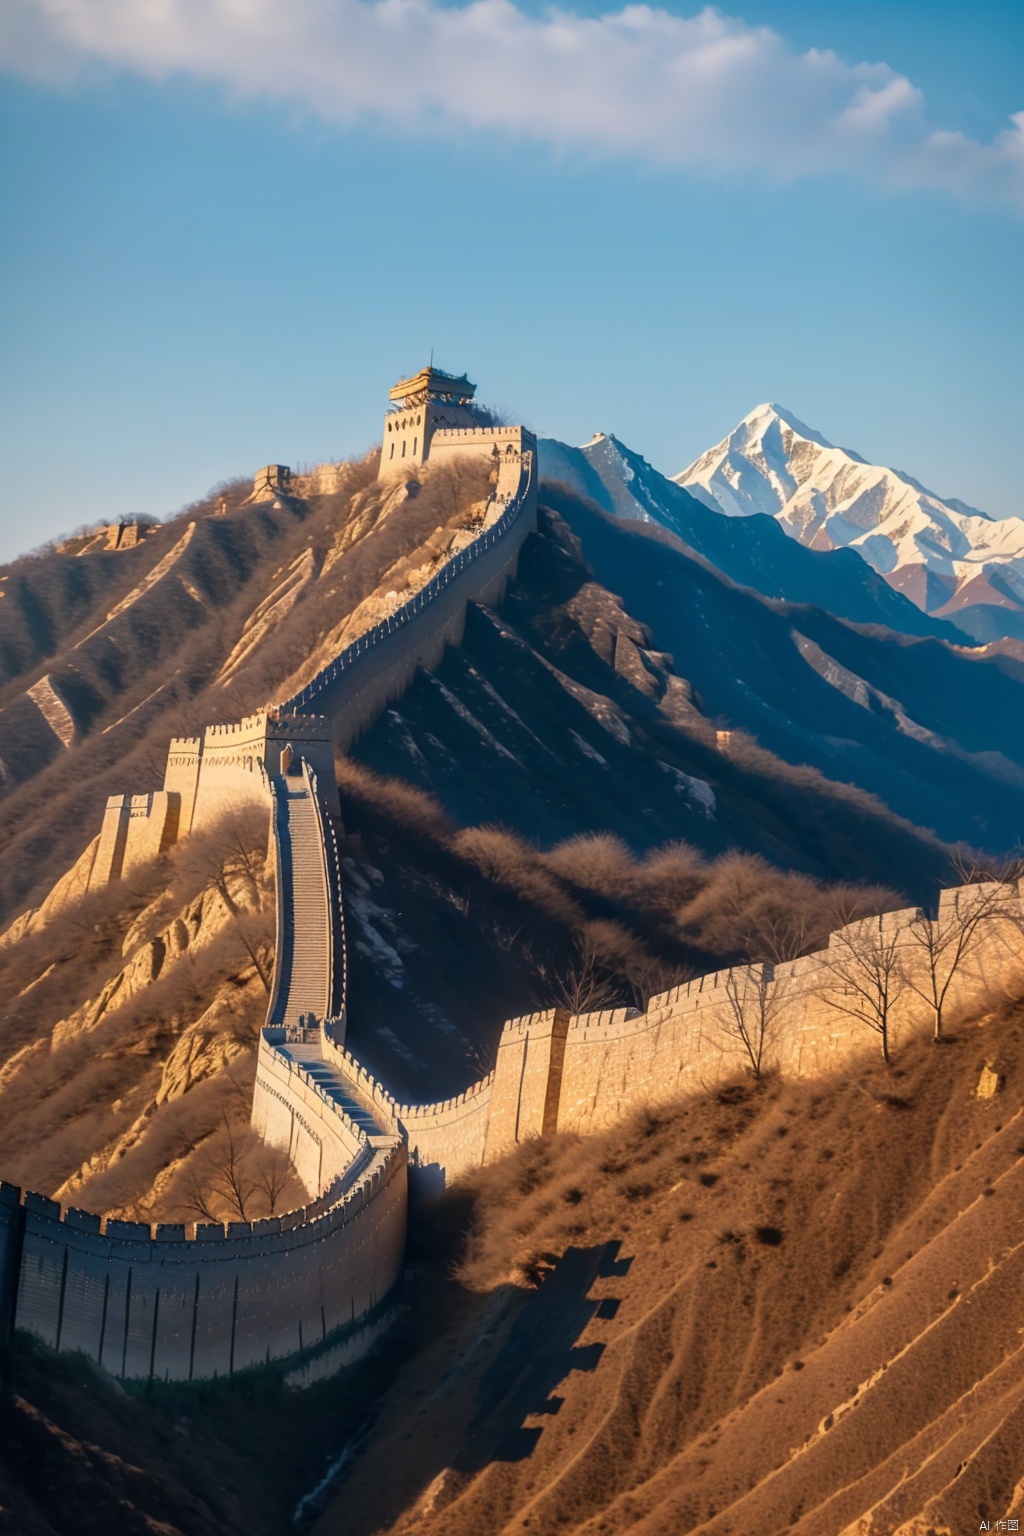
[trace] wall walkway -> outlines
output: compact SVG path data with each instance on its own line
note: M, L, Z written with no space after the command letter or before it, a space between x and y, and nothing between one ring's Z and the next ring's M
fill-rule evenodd
M406 1144L390 1098L344 1050L346 959L338 852L333 822L338 809L327 712L340 714L343 745L406 684L418 666L437 662L446 643L460 637L468 602L494 600L513 570L522 543L536 523L535 453L504 457L484 528L408 604L357 641L285 706L172 743L165 791L156 797L113 798L103 826L103 878L116 878L134 857L149 856L166 843L172 814L181 833L202 831L226 806L245 801L271 806L278 895L278 942L273 991L259 1049L252 1119L267 1141L285 1147L312 1198L302 1209L260 1222L156 1227L106 1219L0 1184L0 1336L14 1326L32 1331L55 1349L81 1349L119 1377L191 1380L227 1374L308 1348L370 1311L393 1284L403 1263L407 1204ZM160 826L146 807L159 802Z
M496 603L514 571L523 542L536 527L536 454L529 453L502 458L496 488L481 531L472 542L456 553L415 596L352 643L279 709L300 714L314 711L333 720L335 741L343 750L405 689L420 665L430 669L438 664L447 644L461 641L468 602Z

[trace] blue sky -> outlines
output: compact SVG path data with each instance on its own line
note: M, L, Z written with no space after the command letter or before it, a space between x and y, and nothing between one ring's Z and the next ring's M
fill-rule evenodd
M689 5L615 15L591 0L557 16L535 3L434 4L434 0L208 0L206 30L183 0L147 9L122 0L9 0L0 19L0 193L8 224L0 252L0 426L5 464L0 559L82 523L135 511L169 514L219 480L275 460L296 464L360 452L377 437L388 383L427 358L474 377L483 396L543 432L575 442L611 430L669 474L683 467L760 400L779 400L830 438L1000 515L1024 511L1020 481L1024 140L1011 115L1024 112L1024 8L1006 5L749 3L702 16Z

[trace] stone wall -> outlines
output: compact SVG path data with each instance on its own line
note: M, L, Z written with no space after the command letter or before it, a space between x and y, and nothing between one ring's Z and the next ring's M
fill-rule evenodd
M285 748L303 757L320 780L322 804L335 816L340 812L333 763L333 742L345 749L408 684L419 666L437 666L447 644L460 642L469 601L496 603L515 568L522 543L536 525L536 455L532 435L519 428L448 428L435 434L442 455L499 449L497 482L480 533L456 550L427 585L388 618L359 637L289 701L235 722L209 725L201 737L171 739L162 792L109 797L88 889L97 889L168 848L178 838L209 827L238 804L271 805L269 778L279 773Z
M491 1115L491 1093L494 1075L490 1075L460 1095L437 1104L422 1106L396 1105L397 1118L408 1143L411 1170L416 1170L419 1178L433 1187L443 1188L464 1173L478 1167L485 1161L488 1127Z
M339 1073L353 1099L379 1122L401 1137L408 1149L410 1169L422 1187L438 1191L464 1173L484 1163L493 1073L455 1098L426 1106L400 1105L389 1092L343 1045L344 1019L325 1021L321 1042L324 1059Z
M657 1106L749 1070L749 1058L736 1035L730 997L753 996L760 987L771 1000L764 1065L789 1076L812 1077L849 1069L869 1054L880 1054L880 1037L846 1009L857 1002L845 966L851 940L865 947L894 935L901 970L927 992L928 953L920 938L926 930L919 909L908 909L850 925L832 935L828 949L780 966L738 967L706 975L651 999L647 1011L623 1008L574 1017L553 1010L509 1021L501 1034L494 1072L457 1098L432 1105L395 1107L395 1114L408 1139L411 1162L441 1184L478 1165L496 1159L532 1137L557 1132L589 1134L611 1126L638 1108ZM1024 991L1024 912L1019 891L1000 889L1001 912L986 919L951 982L946 1001L947 1020ZM910 1035L932 1030L934 1014L919 993L905 983L890 1020L894 1053ZM955 931L950 915L956 908L989 900L993 886L973 885L943 892L932 934Z
M343 750L373 721L388 702L400 696L419 666L432 667L439 663L447 644L460 642L469 601L492 603L499 599L509 575L514 574L520 548L536 524L536 489L532 454L502 463L495 495L482 532L440 569L436 576L409 601L353 643L280 708L301 713L314 707L334 721L334 739Z
M176 793L180 796L179 836L185 836L191 830L198 787L202 745L202 737L189 738L171 738L164 775L164 789L169 793Z
M285 1031L263 1030L260 1041L251 1122L267 1143L285 1150L311 1196L319 1196L338 1182L351 1183L356 1174L370 1162L371 1152L367 1136L301 1066L273 1047L274 1036Z
M330 723L311 711L299 716L285 708L278 710L263 710L236 723L209 725L202 738L194 812L189 830L196 831L212 824L227 810L240 803L253 803L270 808L269 778L281 773L282 754L288 749L296 756L301 755L321 777L329 806L337 812L337 795L330 796L335 781Z
M371 1310L393 1285L403 1263L406 1223L405 1148L400 1143L375 1151L365 1173L351 1189L335 1191L284 1217L251 1223L151 1228L60 1208L54 1201L0 1187L0 1299L7 1299L3 1323L28 1330L56 1349L79 1349L118 1377L190 1380L229 1374L307 1349Z
M138 795L115 795L107 799L98 846L89 881L89 890L98 889L165 851L177 839L181 807L181 795L164 790Z
M499 426L495 427L454 427L435 430L430 440L429 459L431 464L450 462L453 454L471 453L493 457L496 451L505 460L512 461L515 457L529 453L536 459L536 438L522 426Z
M184 835L210 827L226 813L239 806L256 805L270 810L271 800L269 777L281 771L282 754L287 750L303 758L320 777L322 802L335 815L339 810L333 759L333 746L330 723L317 715L264 710L235 723L209 725L201 738L173 738L169 748L163 790L139 795L109 796L88 887L96 890L157 856Z

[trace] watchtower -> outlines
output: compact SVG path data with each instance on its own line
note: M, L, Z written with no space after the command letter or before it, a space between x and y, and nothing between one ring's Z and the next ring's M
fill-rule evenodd
M289 490L292 473L289 466L278 464L271 464L261 468L254 477L254 489L249 499L253 501L270 498L278 494Z
M429 365L412 376L397 382L389 391L389 408L385 417L379 478L406 473L427 460L434 431L458 428L473 429L485 424L490 419L472 404L476 388L465 375L455 376Z

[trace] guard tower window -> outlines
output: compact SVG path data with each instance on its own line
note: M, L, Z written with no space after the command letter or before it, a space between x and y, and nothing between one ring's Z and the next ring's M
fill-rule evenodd
M412 453L414 457L416 455L418 442L418 437L414 437L413 444Z

